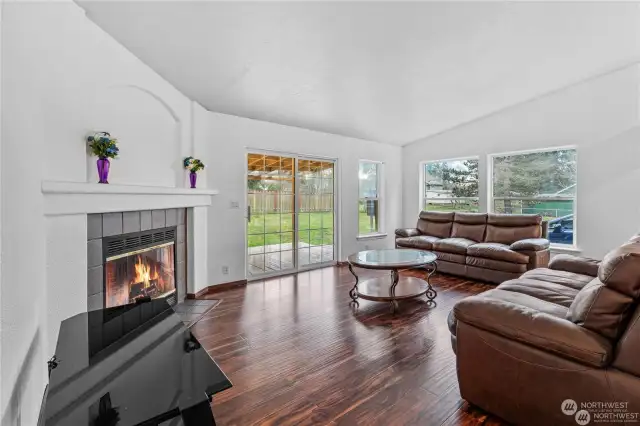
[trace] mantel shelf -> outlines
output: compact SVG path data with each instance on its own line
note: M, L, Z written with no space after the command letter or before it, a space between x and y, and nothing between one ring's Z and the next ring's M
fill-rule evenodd
M212 189L200 189L112 184L103 184L79 182L42 181L41 185L44 201L44 215L66 215L145 210L207 206L211 205L212 197L220 192Z
M47 194L130 194L153 195L216 195L220 191L209 189L198 189L171 187L141 186L137 185L101 184L95 183L74 182L54 181L42 181L42 193Z

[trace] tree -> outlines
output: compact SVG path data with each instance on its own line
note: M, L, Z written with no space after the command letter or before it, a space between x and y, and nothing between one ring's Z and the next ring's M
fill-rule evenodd
M440 189L446 193L450 193L450 197L478 197L478 160L465 160L463 161L449 161L429 163L426 165L425 188L426 191ZM462 203L467 204L469 200L463 200Z
M551 196L576 184L576 157L575 150L558 150L551 151L512 155L494 158L493 167L493 193L495 197L536 197L543 194ZM511 213L513 209L511 199L504 199L504 213Z
M465 160L463 164L465 169L457 168L451 168L448 172L448 177L452 185L451 191L454 197L478 197L478 160Z

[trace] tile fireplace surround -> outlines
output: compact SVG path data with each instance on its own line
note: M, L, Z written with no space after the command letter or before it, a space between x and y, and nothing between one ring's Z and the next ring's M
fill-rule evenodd
M178 209L170 209L121 212L96 214L88 214L87 219L87 310L94 310L104 308L103 282L104 278L103 251L103 237L113 237L143 231L175 226L177 231L176 240L176 260L175 277L178 302L184 301L187 292L186 281L186 260L187 256L186 229L186 221L187 211L183 208Z
M46 352L54 351L60 322L64 319L100 306L103 298L96 295L102 292L102 281L95 281L95 275L100 273L95 267L103 263L102 254L95 251L101 239L107 236L129 233L140 227L140 231L164 227L175 222L176 230L181 236L176 243L176 285L179 297L183 298L188 293L195 293L208 286L207 224L209 207L218 191L210 189L195 189L176 187L159 187L111 184L107 185L79 182L42 181L42 208L45 216L46 296ZM101 257L96 263L97 253Z

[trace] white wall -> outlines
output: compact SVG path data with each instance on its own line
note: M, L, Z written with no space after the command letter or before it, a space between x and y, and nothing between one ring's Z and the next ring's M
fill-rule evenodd
M88 159L85 138L90 131L108 130L120 139L121 158L112 161L111 183L140 184L183 187L186 177L180 161L192 151L191 124L191 101L184 96L89 20L82 9L72 2L12 2L4 4L2 20L2 129L1 183L2 271L0 293L1 336L0 407L3 426L17 424L19 417L23 425L35 425L47 377L46 360L53 354L59 323L64 318L86 310L86 215L44 217L41 180L96 182L95 158ZM206 179L198 185L206 187Z
M637 189L640 184L640 129L638 101L639 70L636 65L572 86L554 93L508 109L409 145L403 149L403 214L405 227L415 224L419 208L419 165L421 161L473 156L479 156L481 209L487 210L487 154L576 144L578 151L577 244L584 255L600 257L610 249L623 242L640 229L640 199L637 195Z
M208 166L208 187L220 189L220 195L215 197L209 212L208 234L209 277L211 285L245 279L246 186L245 165L247 149L265 149L335 158L338 164L340 223L339 241L340 245L340 260L366 246L372 248L393 247L394 229L399 225L402 195L401 178L401 148L394 146L329 134L210 112L202 109L195 112L196 139L208 140L198 153ZM384 205L384 219L385 229L389 234L386 238L364 241L357 241L358 219L358 163L360 159L383 161L386 178ZM222 275L221 266L229 266L229 275ZM230 202L240 202L240 209L232 209Z

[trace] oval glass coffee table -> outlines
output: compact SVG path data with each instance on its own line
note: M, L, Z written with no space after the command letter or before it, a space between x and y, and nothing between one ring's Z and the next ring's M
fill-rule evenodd
M436 254L426 251L407 249L385 249L383 250L372 250L359 252L348 257L348 268L356 280L354 287L350 291L351 303L358 305L358 298L373 301L389 302L391 306L391 312L396 312L398 300L412 299L425 295L429 304L435 305L435 300L437 293L428 280L437 271ZM369 279L362 282L354 271L353 266L366 269L391 270L391 277L386 276ZM424 269L426 273L425 279L414 277L400 277L398 271L404 269L419 269Z

